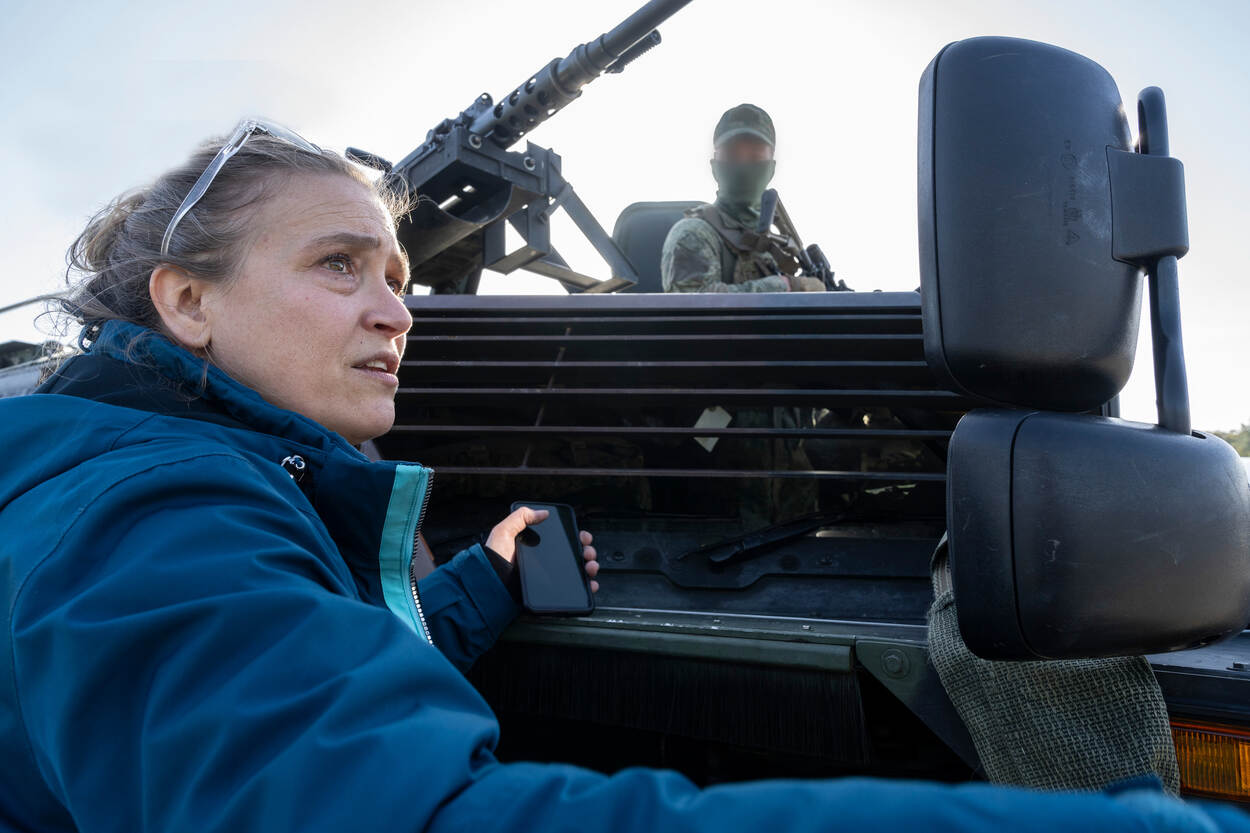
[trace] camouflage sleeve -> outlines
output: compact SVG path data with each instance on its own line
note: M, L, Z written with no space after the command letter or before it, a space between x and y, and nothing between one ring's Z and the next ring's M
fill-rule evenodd
M661 276L664 292L789 292L789 281L782 275L773 275L739 283L727 284L722 279L721 252L722 242L714 229L701 219L688 217L677 222L668 233L661 252Z

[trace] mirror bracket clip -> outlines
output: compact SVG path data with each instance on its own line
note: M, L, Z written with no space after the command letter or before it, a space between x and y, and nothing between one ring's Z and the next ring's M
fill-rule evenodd
M1168 256L1181 257L1188 251L1189 246L1183 165L1178 159L1169 156L1151 155L1108 147L1107 152L1112 203L1112 255L1116 260L1137 265L1145 269L1160 258Z

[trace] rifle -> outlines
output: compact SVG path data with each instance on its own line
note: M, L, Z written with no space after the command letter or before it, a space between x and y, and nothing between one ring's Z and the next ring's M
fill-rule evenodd
M780 248L799 265L799 276L819 278L824 283L827 291L851 291L844 281L835 280L835 274L821 248L816 244L804 247L792 220L780 199L776 189L769 189L764 192L761 202L761 210L755 233L757 239L764 240ZM778 232L771 231L775 223Z
M429 131L424 142L395 165L357 148L348 148L348 157L383 171L385 186L404 196L418 195L411 211L400 223L397 234L411 261L410 280L431 287L435 293L475 293L483 267L505 273L520 269L551 277L571 291L607 292L631 286L638 280L635 269L562 175L560 155L527 141L523 151L508 150L579 96L583 87L604 73L617 73L662 40L656 27L691 0L651 0L615 27L562 58L555 58L497 102L485 92L454 118L442 120ZM550 216L562 207L610 267L612 277L603 282L572 270L550 243ZM525 242L515 251L506 251L505 223L513 226Z

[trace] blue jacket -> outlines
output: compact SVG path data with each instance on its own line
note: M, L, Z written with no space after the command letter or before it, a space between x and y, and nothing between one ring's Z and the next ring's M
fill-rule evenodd
M569 766L496 762L497 722L461 671L490 646L518 609L479 546L463 552L419 582L420 611L408 567L430 482L430 471L417 465L370 461L344 440L301 416L278 408L151 332L111 322L91 350L65 368L76 380L66 394L44 393L0 401L0 593L6 614L0 640L0 829L54 831L503 831L946 830L1165 830L1154 811L1106 795L1052 796L973 784L956 787L868 780L764 782L699 790L677 773L630 768L610 777ZM306 465L296 482L281 462L298 455ZM93 376L111 368L113 383L89 393ZM1234 812L1220 810L1223 825L1241 825ZM204 381L202 398L182 396Z

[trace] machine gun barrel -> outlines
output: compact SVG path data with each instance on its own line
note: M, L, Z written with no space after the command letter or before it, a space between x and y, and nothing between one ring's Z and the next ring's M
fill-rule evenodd
M609 31L596 39L606 51L614 56L619 56L687 4L691 0L651 0Z
M580 95L581 88L612 67L634 46L645 39L658 40L657 26L690 2L690 0L651 0L618 25L591 41L577 46L567 57L554 59L509 94L476 116L470 126L470 132L503 148L509 147Z

